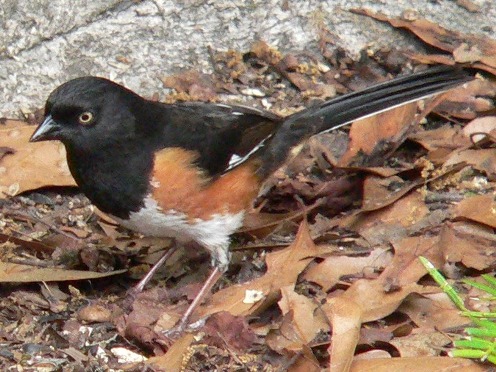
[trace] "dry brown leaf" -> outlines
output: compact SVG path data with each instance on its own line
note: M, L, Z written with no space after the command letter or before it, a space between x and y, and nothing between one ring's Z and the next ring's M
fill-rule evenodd
M422 290L422 288L416 284L404 285L396 291L386 293L384 279L381 277L375 280L359 280L353 283L342 295L331 299L322 307L331 322L332 332L332 342L329 352L331 356L331 371L348 371L350 365L359 339L361 323L379 319L391 314L401 303L408 294Z
M212 102L217 100L216 85L211 75L200 73L194 70L188 70L175 75L162 78L162 81L165 87L175 89L178 94L171 96L167 98L168 101L179 100Z
M493 131L496 131L496 116L488 116L484 117L480 117L473 120L465 125L463 129L463 133L468 137L473 139L474 142L477 142L483 139Z
M412 53L408 53L408 56L419 63L428 65L429 64L439 64L450 65L450 66L455 64L454 58L450 55L442 54L431 54L425 55L427 54Z
M303 277L307 280L319 284L325 293L336 284L342 276L355 274L361 277L366 269L375 270L379 271L391 262L392 256L390 249L378 248L371 252L368 256L364 257L332 256L325 259L321 262L309 268L305 273Z
M394 346L399 352L401 357L417 357L438 356L441 349L449 344L451 340L448 336L436 330L430 329L417 329L410 334L403 337L398 337L391 340L390 344Z
M380 359L384 359L391 358L391 353L390 355L387 351L380 349L372 349L372 350L362 353L358 354L353 358L353 362L360 360Z
M468 359L441 357L417 357L409 358L406 357L402 358L372 359L361 360L363 359L355 359L352 364L350 372L385 372L398 371L421 372L431 372L435 370L437 372L480 372L487 371L487 367Z
M298 220L304 217L309 210L305 209L294 212L284 213L261 213L253 211L247 214L242 227L238 232L243 233L247 233L258 238L263 238L269 234L281 224L286 221L291 221Z
M398 107L394 109L354 122L350 130L350 140L348 149L339 161L339 166L347 166L358 153L372 154L380 146L388 142L397 143L400 139L398 137L405 133L407 128L413 123L417 109L417 104L413 103Z
M411 326L405 322L402 324L385 325L380 322L375 323L370 323L363 325L360 331L360 338L357 344L364 345L377 345L377 342L389 342L392 338L396 336L394 332L400 333L404 329L406 333L411 330Z
M346 296L339 296L341 297L332 298L322 307L328 318L332 327L332 341L328 350L330 357L330 371L337 372L344 372L349 371L360 334L360 329L362 322L362 310L359 304L356 303L353 298Z
M452 327L458 327L470 323L467 317L460 315L460 312L446 294L439 289L440 292L436 293L422 295L412 294L408 296L397 310L408 315L420 329L428 329L432 331L433 329L445 330Z
M279 330L284 339L280 338L277 346L279 350L284 349L294 351L300 351L304 345L308 345L317 335L320 331L329 331L329 325L325 316L320 309L319 304L309 298L294 292L294 285L292 285L281 288L282 298L278 303L287 322L284 328L282 325ZM266 340L269 345L270 334Z
M123 273L127 271L126 269L103 273L89 271L69 270L54 268L39 268L26 265L0 262L0 282L15 282L19 283L32 282L41 282L60 281L93 279L106 277Z
M145 362L146 365L152 368L157 371L177 372L185 370L184 367L187 362L185 358L188 354L191 345L194 341L194 335L192 334L186 333L169 348L166 354L150 358Z
M28 190L49 186L76 186L67 165L64 146L61 143L52 141L35 143L28 143L29 139L35 128L35 127L24 122L8 120L5 124L0 125L0 147L8 147L13 149L15 153L5 155L0 161L0 198L5 197L5 194L12 196Z
M398 168L380 167L350 167L350 169L355 169L363 171L365 171L370 174L386 178L387 177L391 177L401 172L413 169L413 165L402 164L397 167Z
M354 302L361 312L361 318L363 322L375 321L389 315L395 311L406 297L412 292L421 293L426 289L414 283L406 284L391 290L388 287L387 277L381 277L374 280L368 280L362 279L353 283L344 294L340 296Z
M257 339L255 335L249 326L247 321L244 317L238 316L237 317L227 312L222 312L211 315L206 321L205 325L202 330L204 333L203 342L209 345L221 348L227 347L232 350L241 352L252 348Z
M207 303L199 308L196 314L200 317L222 311L227 311L234 315L245 315L252 314L256 311L269 304L273 303L279 294L281 288L295 283L299 275L305 268L311 259L318 254L318 252L309 234L307 221L303 221L300 226L298 233L294 242L288 247L282 250L268 254L266 259L267 267L267 271L265 275L250 282L238 285L234 285L215 293ZM245 300L247 291L254 291L262 295L263 299L254 303Z
M428 44L444 51L452 53L457 62L479 62L473 66L482 69L496 75L496 41L484 36L465 34L448 30L436 24L424 19L406 20L408 19L393 19L389 18L383 14L376 13L372 11L364 9L355 9L354 12L368 16L381 21L390 23L393 27L406 28Z
M287 314L284 315L278 329L275 329L268 333L265 339L266 344L273 350L281 354L287 353L288 352L292 354L300 352L308 343L302 339L301 331L297 325L299 319L291 309Z
M479 79L475 79L457 88L450 90L445 96L445 98L436 109L437 112L448 114L448 115L463 119L474 119L478 113L491 112L495 108L494 97L496 93L496 82L492 80L485 80L481 78Z
M422 179L419 179L408 182L397 176L394 176L386 178L378 177L370 175L365 178L363 189L363 194L362 211L374 211L385 207L393 203L415 188L426 182Z
M425 268L418 259L419 255L427 258L437 267L444 263L442 255L439 248L439 236L431 236L427 234L423 236L417 236L407 237L398 241L391 242L394 248L395 254L392 262L384 271L381 276L385 285L391 283L398 288L404 285L409 285L417 282L420 278L426 274Z
M454 213L455 217L464 218L474 221L496 228L496 204L494 195L478 195L462 200L456 207Z
M353 218L343 219L341 223L342 227L350 228L357 232L372 244L378 244L382 242L395 240L403 237L407 233L405 229L417 223L429 215L429 211L424 202L423 197L419 192L412 192L394 203L380 210L358 215Z
M442 150L447 154L450 154L453 150L470 146L471 144L470 139L465 136L460 128L447 126L443 126L436 129L425 131L419 131L409 136L410 139L418 143L430 152Z
M496 151L491 148L487 149L465 150L454 152L449 156L444 165L447 167L454 165L461 164L465 164L472 165L474 168L484 172L490 181L496 180Z
M54 247L34 240L30 241L22 239L6 234L0 233L0 243L10 242L14 244L28 249L33 252L42 252L51 254L54 250Z
M436 249L438 241L436 237L425 237L421 236L406 238L394 243L395 255L392 262L376 280L357 280L343 293L337 297L330 299L328 303L323 306L324 310L331 322L334 336L335 328L345 335L339 334L340 338L336 345L331 345L331 362L338 371L346 369L351 362L359 335L359 330L362 322L376 321L394 312L407 296L412 292L421 293L427 290L415 282L425 274L425 270L418 259L419 255L427 256L434 264L439 264L440 258Z
M309 347L304 347L303 353L299 356L295 362L286 370L289 372L321 372L322 370L320 367L319 362Z
M477 270L484 270L493 267L496 260L496 238L493 232L493 229L487 226L476 224L465 221L461 221L444 225L441 231L439 243L441 251L447 262L460 262L467 267L473 268Z

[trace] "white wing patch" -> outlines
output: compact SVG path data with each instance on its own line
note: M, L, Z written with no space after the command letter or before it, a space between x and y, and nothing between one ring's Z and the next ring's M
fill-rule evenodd
M232 105L220 103L219 103L214 104L218 107L224 108L230 110L231 114L239 116L248 114L249 115L259 115L263 116L267 114L268 113L255 107L237 104L238 105ZM245 109L246 112L241 111Z
M224 171L224 173L238 166L243 163L247 160L257 151L264 146L266 141L273 135L271 134L263 139L253 148L245 155L241 156L238 154L233 154L229 160L228 167ZM265 112L256 108L242 105L232 106L227 104L217 103L215 106L231 110L230 114L237 116L247 115L265 115ZM247 110L247 112L237 111L236 112L236 108L241 109Z
M245 155L242 157L237 154L233 154L230 159L229 162L228 166L224 172L226 172L243 163L247 160L257 151L264 146L266 141L271 138L273 134L270 134L270 135L266 137L261 141L254 147Z
M242 159L242 157L236 154L233 154L230 159L229 161L229 165L228 169L234 164L235 164L239 163Z

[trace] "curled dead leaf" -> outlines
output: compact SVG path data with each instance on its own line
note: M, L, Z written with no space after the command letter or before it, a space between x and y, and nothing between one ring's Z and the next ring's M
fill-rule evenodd
M35 128L35 127L24 122L8 120L4 125L0 126L0 147L8 147L14 150L1 158L0 159L1 174L0 181L0 199L5 194L13 196L28 190L51 186L75 186L76 184L71 175L66 162L65 150L62 144L57 142L52 141L35 143L29 143L29 139Z

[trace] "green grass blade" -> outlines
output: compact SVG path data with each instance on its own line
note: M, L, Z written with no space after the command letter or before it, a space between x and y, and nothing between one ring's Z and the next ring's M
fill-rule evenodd
M467 279L462 279L463 282L483 291L492 295L492 296L496 296L496 288L494 288L491 286L481 283Z
M450 285L439 271L435 267L429 260L422 256L418 256L419 259L430 275L436 282L440 287L448 296L458 309L464 311L468 311L464 305L463 299L459 296L455 289Z

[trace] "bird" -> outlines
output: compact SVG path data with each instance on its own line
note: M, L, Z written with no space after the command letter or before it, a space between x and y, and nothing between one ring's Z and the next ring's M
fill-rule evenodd
M147 236L172 238L179 245L197 243L210 253L213 270L177 325L179 332L184 331L191 315L228 267L231 256L229 251L230 237L242 226L244 217L264 182L275 171L297 154L301 144L316 134L329 132L357 120L398 106L443 92L474 79L466 70L452 66L438 66L388 81L317 104L285 117L281 117L270 112L251 107L219 103L189 102L163 103L146 99L121 85L101 77L86 76L67 81L51 92L45 104L44 118L30 138L31 142L52 140L61 141L65 145L68 167L78 186L93 204L124 227ZM135 288L137 292L142 290L154 273L171 254L169 249Z

